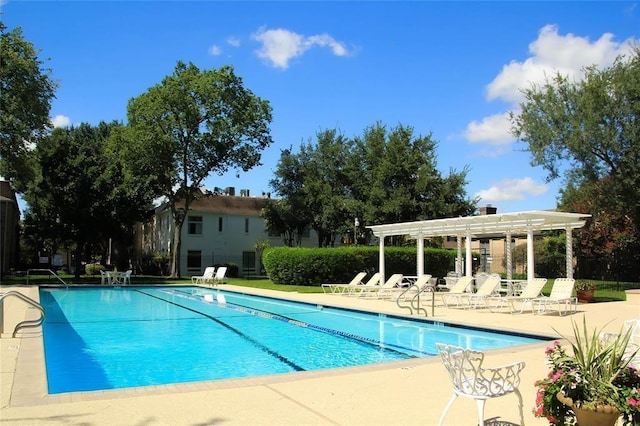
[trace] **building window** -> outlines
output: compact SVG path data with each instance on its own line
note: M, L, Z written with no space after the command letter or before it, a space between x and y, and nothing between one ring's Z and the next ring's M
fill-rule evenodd
M219 217L218 222L218 232L222 232L223 230L223 218L221 217Z
M248 252L243 252L242 261L242 269L245 271L252 270L256 269L255 268L256 253L252 251L251 252L247 251Z
M245 218L245 224L244 222L245 228L245 233L249 233L249 219L247 218Z
M203 228L202 220L202 216L189 216L188 219L188 234L191 235L202 235Z
M192 268L196 269L200 269L202 264L201 259L201 251L187 251L187 268L192 269Z

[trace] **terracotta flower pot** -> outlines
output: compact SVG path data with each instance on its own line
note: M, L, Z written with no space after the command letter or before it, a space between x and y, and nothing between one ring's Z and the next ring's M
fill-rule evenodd
M576 295L579 303L589 303L593 301L594 299L595 290L576 290Z
M571 408L575 414L577 422L577 426L614 426L621 414L615 407L607 405L605 406L598 406L596 410L593 410L574 407L572 399L565 397L563 393L559 392L556 396L559 401Z

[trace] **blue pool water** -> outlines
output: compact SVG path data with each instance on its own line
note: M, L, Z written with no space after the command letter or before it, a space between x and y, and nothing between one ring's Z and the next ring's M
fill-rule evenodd
M113 288L41 289L40 299L47 313L43 331L49 393L99 390L233 378L379 363L416 357L428 357L436 354L435 341L483 350L540 342L538 337L493 333L485 330L454 327L428 321L411 321L396 317L380 315L194 287L130 287ZM217 293L225 295L226 303L217 303Z

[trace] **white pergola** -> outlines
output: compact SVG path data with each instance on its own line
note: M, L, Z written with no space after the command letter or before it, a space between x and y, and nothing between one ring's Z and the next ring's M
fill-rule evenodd
M417 276L424 275L424 239L435 237L444 237L453 236L457 237L457 249L456 272L461 274L462 264L462 238L466 244L465 275L472 276L472 262L471 243L472 239L491 238L506 238L506 247L507 279L511 279L512 262L511 249L511 237L527 235L527 280L531 281L534 277L534 258L533 239L534 235L542 231L557 230L564 230L566 234L566 273L568 278L572 278L573 272L572 230L583 227L588 214L571 213L548 211L528 211L524 212L483 215L399 223L367 226L379 240L380 251L379 258L379 271L384 275L385 271L384 256L384 239L389 236L408 235L417 240Z

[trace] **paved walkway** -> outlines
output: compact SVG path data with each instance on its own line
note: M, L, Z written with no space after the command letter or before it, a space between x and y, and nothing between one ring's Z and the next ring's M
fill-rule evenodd
M139 388L115 391L77 393L47 396L41 335L39 330L27 330L22 338L12 338L4 333L0 341L0 421L5 425L341 425L435 425L451 394L451 384L439 359L416 359L388 364L189 384ZM640 304L628 302L579 304L577 313L560 318L556 313L547 315L491 313L485 309L471 310L449 309L436 305L434 320L555 336L557 332L572 335L572 320L581 321L585 315L590 327L604 327L608 331L618 331L624 320L640 317ZM543 344L487 352L486 365L498 365L519 360L526 361L520 388L524 399L525 424L544 425L548 423L531 415L535 397L534 382L547 374ZM336 295L284 293L230 286L224 286L227 290L273 295L299 301L401 315L407 314L389 301L367 300ZM486 402L485 414L487 424L502 425L520 425L516 396L510 395ZM458 398L449 412L445 425L476 425L476 405L472 399ZM34 309L25 309L24 304L6 301L4 323L9 324L21 319L35 317ZM36 298L37 289L33 287L12 288Z

